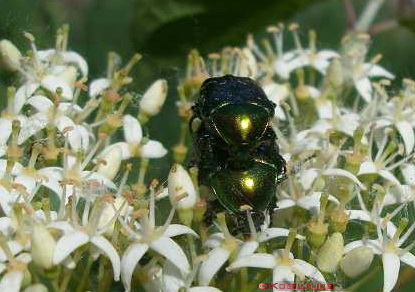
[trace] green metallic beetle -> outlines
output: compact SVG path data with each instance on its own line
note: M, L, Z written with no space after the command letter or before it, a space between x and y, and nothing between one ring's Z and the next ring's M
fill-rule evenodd
M220 204L220 206L236 216L239 222L246 223L246 210L250 211L252 215L262 222L266 211L275 207L275 199L277 183L286 175L286 162L280 154L276 139L276 135L269 123L274 115L275 104L269 100L263 90L251 78L226 75L226 76L207 79L202 85L199 98L193 107L194 116L192 117L190 125L193 136L194 146L194 156L192 164L199 168L199 184L209 186ZM195 120L199 120L198 127L195 131L192 126Z

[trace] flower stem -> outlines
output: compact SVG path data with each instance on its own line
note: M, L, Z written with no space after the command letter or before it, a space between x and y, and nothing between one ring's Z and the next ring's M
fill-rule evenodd
M79 283L76 291L78 292L82 292L87 281L87 279L90 275L90 270L92 266L93 263L93 259L91 255L88 255L88 258L86 266L83 272L83 274L80 282Z

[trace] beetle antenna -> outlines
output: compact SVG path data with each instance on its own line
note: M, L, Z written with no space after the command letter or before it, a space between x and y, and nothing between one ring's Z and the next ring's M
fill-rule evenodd
M289 172L288 173L284 173L281 177L277 178L277 184L280 184L291 176L293 176L300 172L304 165L305 164L309 161L317 156L315 153L300 161L296 162Z

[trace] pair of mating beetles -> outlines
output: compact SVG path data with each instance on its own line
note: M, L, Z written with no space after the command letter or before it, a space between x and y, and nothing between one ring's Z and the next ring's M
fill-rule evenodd
M275 207L276 187L281 179L286 176L286 162L280 154L276 139L276 135L271 126L271 120L274 115L275 104L269 100L263 90L251 78L226 75L226 76L207 79L202 85L199 97L192 109L194 114L190 122L190 126L193 137L193 159L191 164L199 168L199 183L211 188L221 208L226 210L236 218L237 226L243 232L247 232L247 211L250 212L257 229L264 220L266 212ZM193 123L198 120L198 127L194 130Z

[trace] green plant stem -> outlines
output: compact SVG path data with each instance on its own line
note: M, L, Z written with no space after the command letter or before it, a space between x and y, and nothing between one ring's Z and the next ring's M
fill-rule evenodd
M189 234L187 234L187 238L189 245L190 253L193 265L195 264L195 260L197 255L196 245L195 244L193 235Z
M80 282L79 283L76 291L78 292L82 292L86 283L88 276L89 278L89 273L93 263L93 259L89 254L86 266L83 272L83 274Z

